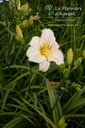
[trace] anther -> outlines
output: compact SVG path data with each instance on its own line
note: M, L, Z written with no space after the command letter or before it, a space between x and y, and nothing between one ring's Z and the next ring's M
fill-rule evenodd
M52 47L52 45L48 45L47 49L48 47L49 51Z

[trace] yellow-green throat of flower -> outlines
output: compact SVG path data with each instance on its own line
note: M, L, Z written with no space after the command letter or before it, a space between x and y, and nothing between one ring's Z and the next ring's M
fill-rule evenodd
M40 52L43 56L47 57L51 55L52 53L52 45L45 44L40 48Z

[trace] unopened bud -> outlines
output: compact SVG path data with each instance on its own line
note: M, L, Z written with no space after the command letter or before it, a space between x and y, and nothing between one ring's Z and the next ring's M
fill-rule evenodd
M76 62L76 65L79 66L82 62L82 57L79 57Z
M19 36L22 40L23 38L23 34L21 29L18 24L17 26L16 24L16 30L17 36Z
M81 88L80 87L76 87L76 89L79 93L81 90Z
M63 75L67 78L69 74L69 69L67 68L66 67L63 71Z
M73 58L73 52L72 48L69 48L67 52L67 64L70 65L72 64Z
M17 41L21 41L21 38L17 35L15 35L15 38Z
M32 27L33 23L33 16L30 16L29 21L29 23Z
M21 36L15 35L15 39L21 43L22 44L24 44L24 40L21 38L19 37Z
M4 26L5 27L6 26L6 22L5 21L1 22L3 21L0 21L0 25Z
M23 5L22 5L20 9L21 10L25 12L29 11L28 10L28 3L27 3Z
M63 126L65 122L65 118L63 117L59 120L58 125L59 127Z
M14 4L15 2L15 0L11 0L11 3Z
M77 59L77 63L80 64L82 63L82 57L81 57Z
M82 53L84 60L85 58L85 50L84 49Z
M81 91L81 85L77 84L74 82L72 83L72 87L74 87L78 92Z
M78 58L78 59L74 61L74 67L76 68L80 65L82 61L82 57Z
M19 10L21 8L21 4L20 0L18 0L18 4L17 9Z
M58 128L66 128L67 124L68 123L64 123L63 125Z
M28 26L29 22L29 20L25 19L27 20L25 20L20 24L18 25L23 28L24 28Z

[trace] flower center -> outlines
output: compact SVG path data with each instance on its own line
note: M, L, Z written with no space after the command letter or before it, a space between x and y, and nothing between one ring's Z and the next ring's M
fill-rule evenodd
M44 45L40 48L40 52L43 56L47 57L51 55L52 51L52 45L44 44L46 45Z

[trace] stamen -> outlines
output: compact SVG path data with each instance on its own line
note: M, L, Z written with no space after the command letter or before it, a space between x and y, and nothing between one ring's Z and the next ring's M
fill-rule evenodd
M48 47L49 51L52 47L52 45L48 45L47 49Z
M52 52L51 47L52 49L52 45L44 44L46 45L43 45L40 49L40 53L46 57L47 60L49 55L50 56Z

